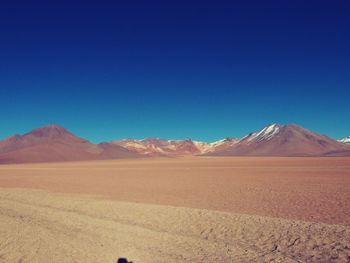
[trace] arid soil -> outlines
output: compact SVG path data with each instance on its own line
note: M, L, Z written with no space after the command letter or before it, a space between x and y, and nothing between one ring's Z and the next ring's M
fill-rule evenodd
M259 158L249 157L193 157L189 158L180 158L148 159L59 163L10 165L0 165L0 187L23 188L33 188L68 193L77 193L99 195L116 200L210 209L231 212L287 218L336 224L350 224L350 158L287 158L263 157Z
M204 157L149 159L13 165L0 165L0 262L116 262L119 257L127 257L135 263L142 262L350 262L350 158Z

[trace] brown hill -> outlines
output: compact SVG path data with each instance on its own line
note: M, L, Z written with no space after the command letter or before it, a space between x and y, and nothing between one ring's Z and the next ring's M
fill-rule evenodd
M35 129L28 133L23 135L16 135L8 138L0 142L0 163L15 163L38 162L50 162L101 159L105 159L127 157L136 157L137 155L122 147L114 146L95 145L84 139L78 137L58 125L49 125L39 129Z

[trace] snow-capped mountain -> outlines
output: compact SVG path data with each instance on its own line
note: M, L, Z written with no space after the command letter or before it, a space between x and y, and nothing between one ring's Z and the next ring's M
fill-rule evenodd
M206 155L231 156L327 156L350 155L350 148L347 146L326 136L316 134L296 125L286 125L282 126L278 124L273 124L265 127L259 131L251 133L240 140L230 147L207 153Z
M342 139L338 140L339 142L347 144L350 144L350 136L346 137Z

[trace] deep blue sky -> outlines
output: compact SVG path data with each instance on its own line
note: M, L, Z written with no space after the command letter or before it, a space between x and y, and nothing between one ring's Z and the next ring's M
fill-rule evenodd
M350 6L346 1L210 1L117 1L113 4L101 1L80 3L76 1L49 3L54 1L1 3L0 8L0 139L16 133L23 133L46 124L60 124L73 132L94 142L106 141L121 138L142 138L146 137L183 138L210 141L230 136L240 137L269 123L296 123L314 131L337 138L350 135Z

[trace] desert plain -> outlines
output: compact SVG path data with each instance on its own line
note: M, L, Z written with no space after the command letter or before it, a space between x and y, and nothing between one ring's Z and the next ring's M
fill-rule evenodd
M123 257L135 263L144 262L350 262L350 157L181 157L175 158L155 158L49 163L0 165L0 262L114 262Z

